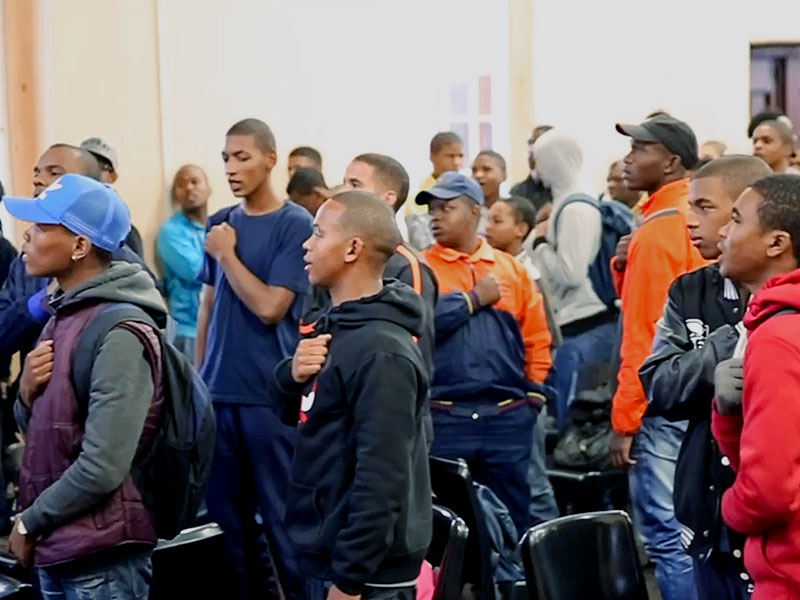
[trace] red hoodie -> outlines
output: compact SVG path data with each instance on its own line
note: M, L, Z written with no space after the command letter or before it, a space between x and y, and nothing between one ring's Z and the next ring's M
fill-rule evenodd
M745 564L755 583L755 591L752 600L800 599L800 314L775 314L787 310L800 310L800 269L774 278L751 300L744 322L749 333L744 365L743 416L721 416L714 410L712 417L712 432L737 474L735 484L722 495L722 516L731 528L748 536L744 553Z

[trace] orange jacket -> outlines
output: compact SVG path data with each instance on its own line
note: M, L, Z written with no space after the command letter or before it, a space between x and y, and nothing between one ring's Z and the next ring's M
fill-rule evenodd
M511 314L519 325L525 353L525 375L528 380L537 383L543 383L552 365L551 351L552 339L548 326L542 296L521 263L509 254L492 248L483 238L479 238L479 246L475 253L469 255L436 244L422 254L438 280L440 297L456 292L469 292L478 280L489 274L493 274L499 279L503 297L492 307ZM475 311L469 296L465 294L465 298L471 313ZM485 352L486 346L470 349L476 352ZM491 340L481 340L485 344L491 344Z
M685 216L689 193L689 179L682 179L665 185L655 192L642 207L645 221L633 235L629 248L627 267L623 273L616 272L612 259L612 270L622 302L623 335L621 349L621 364L618 376L618 385L612 407L612 426L617 433L631 435L639 430L647 405L647 399L639 377L639 369L651 352L657 321L661 317L671 283L680 275L704 266L706 262L690 242ZM680 213L654 217L657 212L678 208Z

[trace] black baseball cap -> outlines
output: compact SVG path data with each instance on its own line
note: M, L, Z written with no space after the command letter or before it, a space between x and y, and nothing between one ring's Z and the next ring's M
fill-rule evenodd
M698 161L698 146L696 137L690 126L686 123L668 115L657 115L637 125L631 124L617 124L615 130L638 141L661 144L674 154L680 157L682 165L687 169L691 169L695 167Z

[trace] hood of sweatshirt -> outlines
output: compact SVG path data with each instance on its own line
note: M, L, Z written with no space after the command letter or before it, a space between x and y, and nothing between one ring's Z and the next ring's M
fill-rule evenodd
M753 296L750 302L747 313L744 318L744 323L748 330L753 331L771 317L779 312L789 310L800 313L800 268L788 273L777 276L767 282L763 289Z
M554 129L543 134L535 143L533 149L537 172L541 180L551 191L555 210L560 202L569 195L577 193L584 193L594 197L594 194L589 193L590 188L584 185L583 172L583 152L577 140L571 136Z
M55 296L51 303L51 308L57 311L71 308L87 302L122 302L137 305L150 315L160 327L166 324L167 308L152 279L139 265L121 262L113 262L107 270L76 288L64 294Z
M393 323L405 329L412 335L417 337L421 335L423 327L423 314L424 306L422 298L418 295L408 286L396 280L388 280L382 289L375 295L352 301L345 302L338 306L334 307L317 322L315 329L319 331L329 331L333 328L350 329L359 327L370 321L380 320Z

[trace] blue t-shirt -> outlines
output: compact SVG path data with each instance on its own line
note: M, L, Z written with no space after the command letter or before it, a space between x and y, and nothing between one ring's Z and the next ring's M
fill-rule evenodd
M223 270L216 261L206 253L200 280L216 288L207 335L205 358L200 371L215 402L273 405L269 394L275 364L294 353L299 337L298 331L303 299L309 286L304 263L302 245L312 232L312 219L306 210L287 201L278 211L265 215L248 217L241 206L225 209L210 217L208 228L226 221L237 231L236 255L251 272L268 285L284 287L295 292L296 297L285 318L276 325L265 324L240 300L231 287Z
M204 225L191 220L182 212L178 212L162 225L157 238L157 254L163 266L165 274L165 283L170 313L177 323L177 336L195 338L202 283L199 278L205 255L204 248L206 231Z

